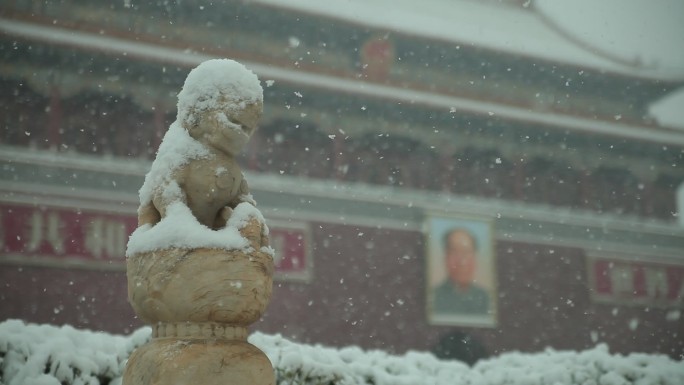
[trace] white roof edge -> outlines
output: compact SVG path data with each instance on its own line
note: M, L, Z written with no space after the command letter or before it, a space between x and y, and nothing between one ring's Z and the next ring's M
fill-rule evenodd
M649 107L649 113L658 121L661 126L666 126L677 130L684 131L684 86L682 86L659 99L653 102Z
M549 28L535 12L514 7L497 7L487 3L458 1L449 3L454 12L444 17L444 8L434 4L431 9L429 1L407 10L402 4L408 0L393 0L390 7L390 0L377 0L336 2L333 7L329 2L315 0L248 0L255 3L322 16L357 24L443 41L450 41L457 44L466 44L518 55L534 57L559 63L571 64L606 72L664 81L684 81L684 71L674 69L637 67L617 62L592 52L569 41L554 30ZM408 23L409 18L414 20Z
M675 132L648 127L632 125L532 110L498 103L480 101L453 96L390 86L366 83L360 80L348 79L278 67L255 62L240 61L246 66L257 73L261 78L271 79L316 88L330 89L342 92L404 102L410 104L422 104L437 108L462 110L468 112L536 123L563 130L568 128L589 133L603 134L665 144L684 146L684 132ZM44 41L113 53L193 66L216 57L185 50L165 47L113 37L92 34L0 18L0 32Z

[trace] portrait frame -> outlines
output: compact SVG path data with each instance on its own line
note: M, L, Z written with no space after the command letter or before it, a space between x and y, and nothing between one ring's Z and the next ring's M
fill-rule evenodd
M424 224L426 263L425 291L427 320L430 324L437 325L479 327L496 327L498 323L497 276L493 218L454 214L448 215L433 213L427 213ZM485 293L468 299L485 297L484 304L480 305L483 310L468 310L462 311L440 308L439 303L444 303L445 291L443 286L447 286L451 281L446 265L445 236L455 230L459 230L469 233L475 244L475 270L472 282L474 289L468 293ZM455 303L460 300L455 298Z

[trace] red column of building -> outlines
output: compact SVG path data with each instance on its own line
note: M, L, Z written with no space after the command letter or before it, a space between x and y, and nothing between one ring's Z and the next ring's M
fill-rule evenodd
M441 178L440 182L442 191L449 192L451 189L452 181L454 173L452 169L450 168L453 160L451 156L447 155L442 155L439 160L440 164L440 171Z
M62 123L62 116L61 97L59 88L57 86L53 85L50 92L50 97L48 113L48 123L47 142L47 146L51 148L57 148L61 145Z
M640 214L644 216L649 216L653 215L654 210L653 208L654 204L654 200L653 187L652 182L648 183L644 183L643 191L641 195Z
M524 193L525 173L525 168L522 161L517 161L514 166L515 174L513 179L514 185L514 191L515 199L519 201L523 201L525 197L524 198Z
M333 141L333 162L334 168L333 172L337 180L344 180L346 177L346 173L343 171L346 158L343 152L344 146L344 137L341 135L336 135Z
M590 176L589 170L580 170L580 207L587 208L591 208L591 202L592 198L591 194L592 188L591 186L592 182Z

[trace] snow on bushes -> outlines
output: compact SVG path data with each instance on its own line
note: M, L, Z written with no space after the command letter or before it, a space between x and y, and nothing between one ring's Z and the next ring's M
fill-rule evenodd
M151 333L151 328L142 328L129 336L121 336L76 329L70 326L57 327L49 325L26 324L18 320L8 320L0 324L0 384L13 385L58 385L62 384L83 385L91 385L118 384L128 357L133 350L147 341Z
M393 356L381 351L365 351L357 347L335 348L299 344L278 336L253 333L248 340L264 351L275 366L278 385L516 385L684 385L684 363L662 355L632 354L626 356L610 354L605 344L583 352L547 350L536 354L510 353L479 362L472 368L460 362L439 360L429 353L409 352L401 356ZM150 338L151 328L142 328L127 337L74 329L69 326L58 327L47 325L26 324L22 321L10 320L0 323L0 384L13 385L57 385L61 384L84 385L120 385L126 359L131 352Z
M481 361L471 368L460 362L439 360L429 353L409 352L401 356L393 356L381 351L364 351L356 347L338 349L294 343L281 337L254 333L249 340L266 353L275 367L279 385L292 384L321 385L325 384L366 385L559 385L684 385L684 362L675 361L664 355L631 354L627 356L612 355L605 344L599 345L593 349L580 352L547 350L541 353L530 354L516 353L507 353L491 359Z

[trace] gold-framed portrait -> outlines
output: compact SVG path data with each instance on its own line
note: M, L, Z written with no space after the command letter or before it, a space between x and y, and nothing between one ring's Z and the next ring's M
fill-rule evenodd
M493 235L493 221L487 218L429 215L425 221L426 235L427 278L426 276L427 315L429 323L439 325L493 327L497 326L497 293L496 262Z

